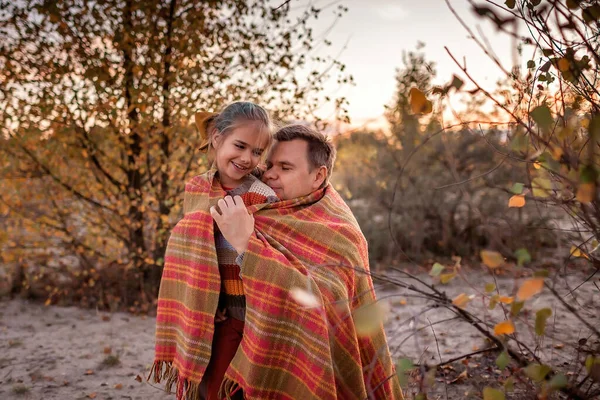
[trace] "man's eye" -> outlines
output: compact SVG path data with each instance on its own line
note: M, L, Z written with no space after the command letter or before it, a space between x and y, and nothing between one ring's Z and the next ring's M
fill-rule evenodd
M244 146L239 144L234 145L239 149L242 149L243 151L244 147Z
M292 169L289 167L282 167L283 172L284 171L288 171Z

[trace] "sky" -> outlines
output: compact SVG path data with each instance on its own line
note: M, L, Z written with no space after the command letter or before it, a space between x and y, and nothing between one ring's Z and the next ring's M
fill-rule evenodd
M334 43L320 54L335 55L346 46L338 59L345 64L355 81L355 86L340 89L335 82L329 82L326 87L328 92L346 96L349 101L349 112L353 125L361 125L373 120L383 120L384 105L390 103L394 95L396 69L402 66L402 53L408 51L415 50L418 42L425 42L424 52L428 61L436 62L437 77L433 82L440 84L450 82L454 73L467 81L445 50L444 45L461 61L465 57L469 73L485 88L494 88L497 80L503 76L502 71L483 53L451 11L444 0L344 0L340 2L350 10L338 21L327 37ZM509 35L497 31L490 22L475 18L468 0L450 0L452 7L475 33L479 27L498 56L509 71L515 61L515 44ZM334 7L312 24L316 34L331 27ZM331 119L332 112L330 107L323 107L318 114L322 118ZM294 0L291 4L300 5L302 0ZM330 3L315 1L322 5Z

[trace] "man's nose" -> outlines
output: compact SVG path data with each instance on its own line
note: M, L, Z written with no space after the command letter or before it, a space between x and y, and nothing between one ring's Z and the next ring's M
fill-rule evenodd
M263 175L263 179L266 180L274 180L276 177L276 175L274 171L274 168L268 168Z

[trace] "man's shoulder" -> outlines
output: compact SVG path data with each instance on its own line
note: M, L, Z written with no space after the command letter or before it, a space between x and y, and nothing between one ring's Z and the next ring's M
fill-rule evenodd
M362 231L351 209L339 193L334 188L331 184L328 184L325 189L325 194L321 200L326 207L324 208L328 210L332 217L338 219L340 223L349 225L354 229L362 236Z

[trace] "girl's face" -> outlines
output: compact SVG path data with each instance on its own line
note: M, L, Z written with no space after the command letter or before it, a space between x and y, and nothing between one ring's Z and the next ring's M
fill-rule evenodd
M268 143L268 133L264 132L257 132L257 128L255 124L245 124L234 129L224 136L216 134L212 139L215 150L215 160L220 179L222 185L229 188L234 188L241 184L244 178L257 166Z

